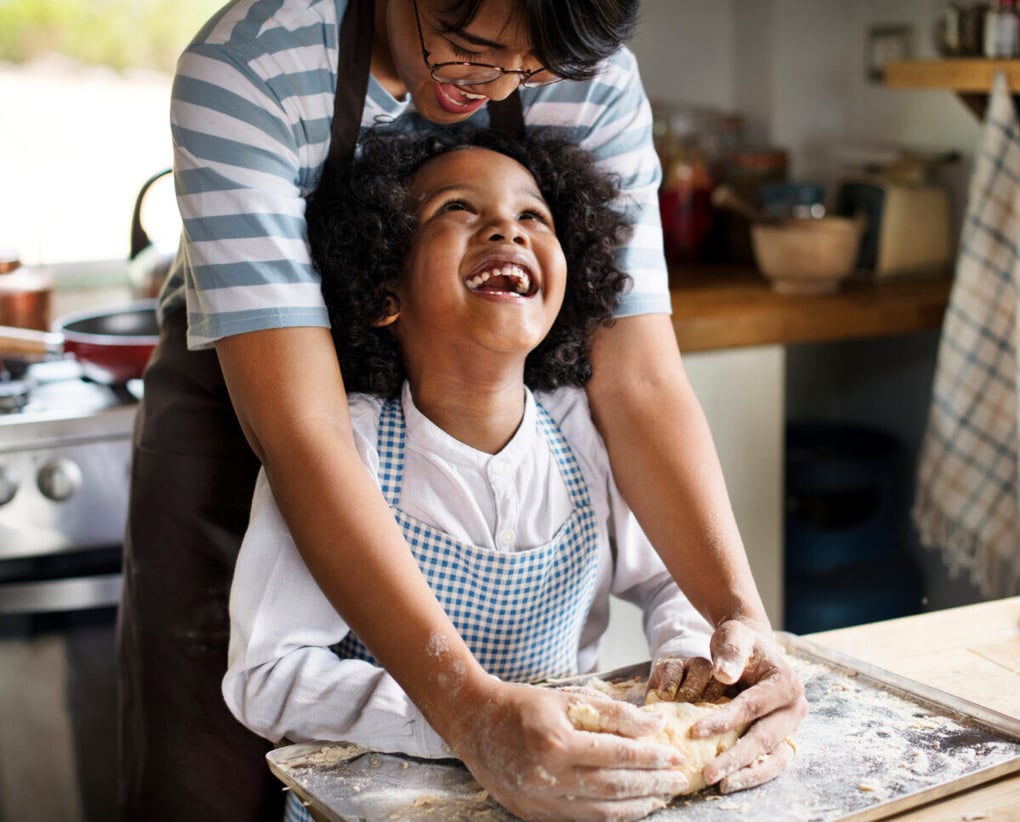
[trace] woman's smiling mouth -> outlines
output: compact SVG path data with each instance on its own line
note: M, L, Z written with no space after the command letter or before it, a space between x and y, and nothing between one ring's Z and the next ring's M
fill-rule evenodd
M434 82L436 96L440 106L448 112L458 114L471 114L486 103L489 98L485 95L473 93L452 84Z

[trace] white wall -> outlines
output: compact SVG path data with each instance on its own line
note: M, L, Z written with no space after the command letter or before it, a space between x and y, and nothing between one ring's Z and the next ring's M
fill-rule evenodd
M651 98L736 111L743 115L751 143L769 142L790 152L791 176L832 184L849 169L838 157L839 146L867 144L900 145L919 150L959 150L966 158L958 167L939 172L941 181L951 186L961 199L970 166L968 159L978 138L980 123L951 92L891 89L866 79L867 31L874 25L913 25L915 55L933 56L932 31L936 4L929 0L770 0L642 0L640 24L631 45L640 60L644 82Z
M649 97L680 101L691 104L732 108L735 103L736 84L734 56L737 52L730 0L643 0L637 34L631 45L639 57L644 84Z

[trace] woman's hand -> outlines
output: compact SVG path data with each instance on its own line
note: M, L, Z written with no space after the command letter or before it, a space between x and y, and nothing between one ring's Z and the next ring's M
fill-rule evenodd
M711 640L713 662L701 658L656 660L647 687L663 700L684 701L716 701L723 696L733 697L710 717L698 721L690 730L693 737L715 735L747 723L752 723L734 747L720 755L703 770L708 784L719 784L722 793L730 793L759 785L777 776L790 763L794 749L789 739L808 710L802 684L783 656L769 629L748 621L730 620L719 625Z
M635 820L651 813L687 787L686 777L671 769L683 760L672 747L634 740L638 737L657 732L662 718L642 712L634 706L604 696L493 681L484 694L468 698L462 708L463 721L445 738L479 782L501 804L525 820ZM572 703L584 702L597 709L599 732L576 730L567 714Z

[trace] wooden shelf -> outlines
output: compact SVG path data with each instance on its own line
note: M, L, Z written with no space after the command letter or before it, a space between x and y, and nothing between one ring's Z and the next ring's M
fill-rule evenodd
M961 58L957 59L892 61L884 66L884 84L889 88L944 89L964 93L988 93L997 72L1002 71L1006 72L1011 91L1020 91L1020 60L995 60L979 58Z
M987 95L998 72L1005 72L1014 101L1020 108L1020 59L998 60L979 58L958 58L953 59L891 61L884 66L884 83L886 87L904 89L941 89L954 91L977 118L983 118L987 102Z
M671 288L674 327L681 350L687 352L762 345L781 345L876 337L940 329L952 282L949 277L878 282L872 280L852 278L836 293L816 296L787 296L776 293L759 273L749 268L704 266L672 269Z

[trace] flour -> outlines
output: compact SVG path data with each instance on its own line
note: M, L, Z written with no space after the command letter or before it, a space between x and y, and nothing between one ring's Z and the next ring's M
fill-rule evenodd
M356 758L366 753L369 749L353 743L338 742L334 743L324 743L318 747L312 744L307 745L308 752L289 758L287 763L289 768L329 768Z
M439 633L433 633L427 639L425 651L428 656L433 657L439 657L449 652L449 646L447 638L443 635Z

